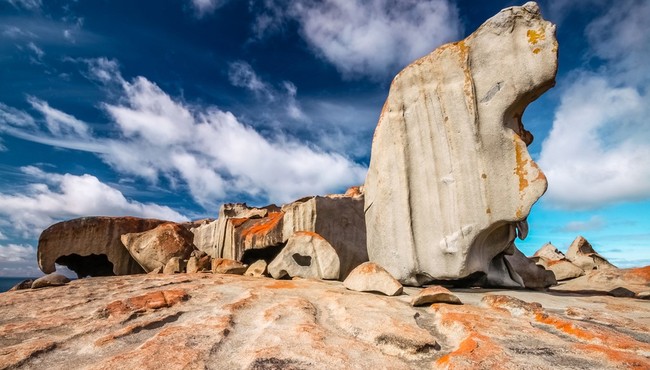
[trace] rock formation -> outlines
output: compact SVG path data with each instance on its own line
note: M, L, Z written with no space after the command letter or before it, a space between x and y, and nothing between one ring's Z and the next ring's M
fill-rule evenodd
M650 321L647 301L601 296L552 295L524 290L498 293L477 289L452 292L464 305L437 304L414 308L409 304L420 289L407 287L404 295L393 297L346 290L341 282L304 280L286 281L228 275L192 274L115 276L76 280L62 287L0 293L0 368L5 369L199 369L433 369L593 369L650 368Z
M548 261L557 261L561 260L566 259L565 255L550 242L541 247L541 248L534 253L533 257L539 257L543 258Z
M463 304L458 297L445 288L440 286L431 286L421 290L420 292L411 299L411 306L418 306L429 305L434 303Z
M574 264L586 271L589 271L595 269L604 269L617 268L610 263L603 257L595 251L589 242L583 236L578 236L569 247L567 251L566 258Z
M353 269L352 271L344 281L343 285L348 289L361 292L376 292L391 296L401 295L403 291L402 285L388 272L382 267L372 262L366 262Z
M511 269L510 273L515 273L520 277L524 288L537 289L546 288L557 284L557 281L553 271L549 271L542 266L537 265L534 261L525 256L517 247L512 255L505 255L504 257Z
M52 287L61 286L66 284L70 282L70 279L63 275L55 273L53 273L41 277L33 281L32 286L31 284L31 289L35 289L47 287Z
M338 279L340 274L340 267L341 263L336 251L326 239L316 233L305 231L293 233L286 245L279 254L268 266L268 272L274 278L278 279L287 275L291 277L313 278L320 279Z
M189 230L175 223L166 223L160 225L153 229L144 232L123 234L121 237L121 241L131 255L147 273L159 267L164 267L172 257L178 257L184 260L188 259L194 248L193 242L194 236Z
M526 150L533 136L524 129L521 119L525 107L553 85L557 67L557 44L554 25L542 19L537 5L531 2L523 6L504 9L463 41L445 45L408 66L394 78L374 135L370 165L365 185L365 210L369 259L382 265L403 283L417 285L432 279L459 279L477 272L486 272L493 258L503 252L511 253L514 237L525 238L527 231L526 218L532 205L546 190L546 179Z
M123 275L141 273L145 272L131 256L120 240L120 236L126 233L136 233L152 229L166 221L151 219L143 219L131 217L84 217L55 224L43 231L39 239L37 256L40 269L47 274L55 271L55 264L66 266L77 273L79 277L109 275Z

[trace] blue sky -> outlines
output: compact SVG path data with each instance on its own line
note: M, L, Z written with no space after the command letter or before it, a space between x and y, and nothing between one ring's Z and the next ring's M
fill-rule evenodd
M182 220L216 217L220 203L242 201L257 205L288 202L306 195L334 193L363 182L369 159L371 138L392 77L408 63L447 42L462 39L502 8L523 3L504 1L483 2L444 0L322 0L249 0L85 1L0 0L0 276L38 275L35 254L38 236L45 227L62 220L89 215L127 215ZM529 106L524 117L524 126L536 136L529 150L549 179L549 189L529 216L530 234L517 245L528 255L550 240L563 251L577 235L583 235L609 260L622 267L650 265L650 75L647 65L650 55L647 27L650 22L650 1L558 0L540 2L544 17L556 23L561 52L556 87Z

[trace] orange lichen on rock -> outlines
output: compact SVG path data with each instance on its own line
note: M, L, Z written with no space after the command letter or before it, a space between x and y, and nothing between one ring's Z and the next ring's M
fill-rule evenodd
M265 287L265 288L272 289L293 289L297 287L295 283L291 281L283 280L278 280L266 286Z
M180 289L174 289L170 290L150 292L139 296L131 297L125 300L120 300L109 303L104 309L103 312L108 316L113 316L136 311L141 311L149 309L155 310L162 308L170 307L189 298L187 291Z
M260 222L242 231L242 238L251 238L254 236L263 236L274 230L279 225L283 218L285 212L270 212L267 217Z
M540 40L545 40L545 35L544 30L540 28L539 30L535 30L529 29L527 32L528 42L533 45L537 44Z
M630 278L634 278L644 280L642 281L646 283L650 282L650 265L648 266L637 268L633 268L626 271L625 274Z
M310 236L310 237L323 239L323 237L317 233L310 231L299 231L295 233L294 234L294 235L299 236L303 235L304 236Z
M515 169L515 173L519 179L519 191L522 192L528 187L529 183L526 177L528 173L526 167L528 163L528 159L524 159L524 154L526 151L525 145L523 148L522 146L523 142L518 134L514 133L515 155L516 165Z
M590 352L594 355L600 355L604 357L608 360L620 366L622 365L629 369L650 369L650 361L648 358L625 351L616 350L611 348L608 342L604 345L577 343L579 344L575 344L576 349L582 352Z

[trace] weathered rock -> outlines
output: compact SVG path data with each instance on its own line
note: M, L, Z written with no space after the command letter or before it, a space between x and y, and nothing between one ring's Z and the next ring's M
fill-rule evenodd
M345 279L352 269L364 262L368 261L368 257L366 245L366 230L363 209L364 200L362 187L352 187L343 195L335 195L308 197L286 205L282 207L284 213L283 224L283 240L287 241L296 231L310 231L322 236L335 249L340 261L340 278Z
M543 266L538 266L535 262L524 255L516 246L512 255L505 255L504 257L512 268L516 274L520 276L525 288L534 289L541 289L557 284L556 277L552 271L547 271Z
M188 260L186 270L187 273L194 273L203 271L207 271L211 269L211 257L205 254L201 257L191 256Z
M557 281L559 281L576 278L585 274L585 271L583 270L566 259L556 260L547 260L543 257L538 257L537 264L543 267L548 270L553 272Z
M352 271L344 281L343 284L347 289L362 292L378 292L390 296L402 295L403 286L387 271L382 267L372 262L366 262L353 269Z
M181 273L185 272L186 264L186 262L180 257L171 257L164 266L163 270L162 271L163 274L172 274Z
M31 289L34 279L26 279L13 286L13 287L8 290L10 291L14 291L18 290Z
M544 245L538 250L534 253L533 257L539 257L543 258L548 261L564 260L567 257L563 253L556 248L553 244L549 242Z
M559 285L549 288L553 291L557 291L595 294L609 294L614 290L619 289L619 294L625 295L626 294L621 288L637 294L648 290L648 286L650 286L650 266L640 268L624 269L611 268L592 270L586 271L585 275L570 280L562 281Z
M246 276L258 277L262 277L266 275L267 273L267 265L266 261L262 260L259 260L250 265L244 274Z
M459 298L447 289L441 286L431 286L423 289L415 296L412 298L411 303L412 306L419 306L432 304L437 303L462 304Z
M610 263L603 257L596 252L588 241L583 236L578 236L572 243L569 248L566 255L567 259L582 269L586 271L597 269L604 269L617 268Z
M162 266L159 267L149 272L148 274L161 274L163 271L164 267Z
M338 279L340 272L340 261L336 251L327 240L318 234L306 231L301 231L293 234L289 239L286 245L278 255L268 266L268 272L273 278L278 279L288 275L291 277L314 278L319 279Z
M512 297L494 297L494 292L481 289L451 290L465 305L440 304L429 307L410 307L410 296L391 297L347 291L340 282L307 280L273 281L230 275L201 275L194 277L179 274L118 276L76 280L60 288L0 293L0 369L158 369L162 366L169 369L266 369L270 368L385 369L453 368L461 369L594 369L649 368L650 330L647 301L601 296L563 295L521 290L506 293Z
M517 234L523 240L527 231L526 219L532 205L545 191L547 184L545 177L525 148L532 140L532 135L524 129L521 119L525 107L553 85L557 67L557 44L554 25L543 20L535 2L522 6L505 9L490 19L463 41L445 45L408 66L394 78L374 135L369 169L365 184L365 212L370 260L379 263L403 283L416 286L432 279L459 279L480 271L486 272L494 257L510 248Z
M212 264L211 269L213 273L218 274L227 274L242 275L247 271L248 266L238 261L227 259L221 258L212 259Z
M41 270L45 273L51 273L55 271L55 264L63 265L76 272L80 277L91 276L139 274L145 272L131 256L120 240L120 236L126 233L141 232L152 229L166 221L151 219L143 219L132 217L85 217L62 222L52 225L40 235L38 247L38 263Z
M650 300L650 291L643 291L645 292L640 292L636 294L636 298L640 299L649 300Z
M31 288L36 289L46 287L62 286L70 282L70 279L63 275L55 273L52 273L39 278L33 281Z
M187 260L194 249L193 241L194 235L187 229L175 223L165 223L145 232L137 233L128 233L121 236L121 240L128 250L131 255L147 273L159 267L166 265L171 258L176 257Z

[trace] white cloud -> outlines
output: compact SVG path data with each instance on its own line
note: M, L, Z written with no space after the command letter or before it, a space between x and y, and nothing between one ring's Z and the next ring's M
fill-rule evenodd
M213 12L217 9L226 4L230 0L191 0L191 4L195 10L196 14L199 18L204 16Z
M606 222L604 218L598 215L594 215L589 219L585 221L572 221L563 226L560 231L565 232L578 233L588 231L601 230L606 226Z
M42 1L40 0L7 0L10 4L17 8L21 7L30 10L39 10L42 5Z
M650 56L650 46L646 38L635 35L634 30L642 35L650 22L650 3L626 1L612 5L607 13L593 21L586 29L593 54L606 62L596 73L580 70L573 71L573 81L562 90L561 102L555 113L553 127L547 139L543 142L539 163L549 180L549 189L545 198L552 206L564 208L585 209L595 208L622 201L634 201L650 198L650 168L648 161L650 154L650 83L645 62ZM605 27L609 31L605 32L600 27Z
M40 60L42 59L45 54L45 52L35 44L33 42L29 42L27 45L28 49L30 49L35 54L37 59Z
M298 22L302 36L319 56L336 66L343 76L350 78L365 76L384 78L400 69L412 61L430 52L443 43L458 39L461 34L461 24L456 7L447 0L405 0L397 2L389 0L337 0L315 1L308 0L285 2L287 1L264 1L267 11L259 13L261 18L256 21L253 31L258 35L268 30L277 30L285 18L294 20Z
M30 245L14 244L10 244L6 245L0 245L0 262L30 262L36 260L36 252L35 248Z
M92 74L99 80L117 82L121 87L121 97L117 103L103 105L118 133L114 138L95 138L86 124L67 114L53 110L46 102L35 101L34 108L46 115L45 125L49 132L26 133L13 126L5 130L15 136L47 144L94 152L118 172L147 179L153 184L163 177L174 186L186 187L194 199L204 207L213 207L230 197L245 195L274 202L287 202L306 195L330 193L350 185L362 183L367 169L336 153L326 152L281 134L265 138L251 127L239 121L232 113L222 111L214 107L197 107L175 100L146 78L138 77L130 82L115 73L113 63L98 62L90 65ZM286 84L285 89L291 90L289 94L295 94L295 86ZM3 125L12 123L6 120Z
M6 240L7 238L1 231L0 234L0 240Z
M237 62L230 63L228 76L230 81L233 86L242 87L247 89L257 94L262 94L270 100L274 100L274 95L272 91L272 88L257 75L250 64L242 61L235 61Z
M9 127L5 125L10 125L15 127L19 127L23 128L28 127L36 127L35 120L28 114L12 107L10 107L0 102L0 132L7 127Z
M46 227L55 222L76 217L96 215L113 216L129 215L134 216L166 219L176 221L185 221L187 218L168 207L149 203L145 203L129 200L118 190L101 182L95 177L87 174L79 176L68 174L47 173L35 167L28 166L20 169L33 180L24 192L11 194L0 193L0 215L9 221L14 230L26 237L37 235Z

